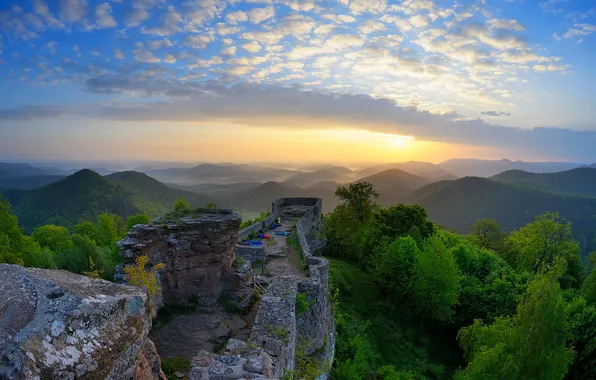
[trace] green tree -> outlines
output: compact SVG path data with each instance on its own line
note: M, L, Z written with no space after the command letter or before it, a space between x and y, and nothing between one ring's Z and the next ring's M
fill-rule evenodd
M346 206L349 216L355 219L361 226L369 219L372 214L374 206L374 199L379 198L379 193L374 189L373 185L367 182L361 182L359 183L352 183L346 186L342 185L337 188L335 192L336 197L343 201Z
M187 201L180 197L176 200L176 201L174 205L174 214L177 216L182 216L190 212L190 205Z
M205 207L207 209L217 209L217 207L216 203L212 202L208 202Z
M498 222L492 219L482 219L475 222L470 229L470 240L481 248L487 248L499 252L503 250L504 242L506 235L502 230Z
M576 352L574 359L566 375L566 379L579 380L596 378L596 306L587 302L583 297L577 295L577 292L568 292L570 299L566 307L566 311L569 329L568 347L573 347Z
M85 221L75 225L72 232L81 235L87 236L96 242L100 241L100 233L95 223L89 221Z
M25 266L29 267L33 267L50 269L54 269L56 266L54 260L54 252L50 248L46 247L42 247L32 238L28 236L25 236L23 249L21 254L22 262Z
M429 237L436 231L435 225L428 219L428 215L425 209L418 205L411 205L399 204L391 207L379 209L374 212L372 227L378 234L385 237L394 238L409 235L420 241Z
M60 249L68 249L73 245L69 230L66 227L53 225L44 225L46 226L39 227L34 230L31 236L41 247L48 247L51 251L56 251Z
M422 317L442 321L447 321L451 319L454 313L453 308L457 302L461 285L460 284L461 275L453 256L438 236L434 236L424 241L422 253L416 256L413 266L411 280L409 284L413 306Z
M126 220L126 232L130 231L134 225L141 224L147 224L149 223L151 219L148 215L144 214L138 214L128 217Z
M548 267L560 256L567 261L567 273L560 279L563 287L578 286L585 276L585 269L581 262L579 246L571 234L571 223L562 218L556 213L546 213L536 217L535 221L511 233L507 240L510 251L505 257L513 266L520 270L530 271L535 273Z
M118 230L117 219L114 214L105 213L101 213L97 219L96 225L98 233L98 240L95 242L100 246L106 247L119 240L120 235Z
M517 313L511 318L506 317L498 318L493 324L487 325L477 319L473 325L460 330L458 338L469 365L454 377L459 380L489 380L562 379L573 357L572 351L566 348L566 343L569 336L566 323L565 302L557 279L561 276L565 269L565 261L559 259L553 269L545 275L541 275L531 282L525 296L518 306Z
M385 291L389 298L400 303L408 295L414 264L417 258L421 253L415 240L411 236L397 238L391 242L387 240L376 247L375 252L375 265L373 274L376 280Z
M11 210L9 202L4 201L0 194L0 262L11 263L13 264L17 263L22 264L22 259L21 255L24 247L24 236L22 231L18 224L18 219Z

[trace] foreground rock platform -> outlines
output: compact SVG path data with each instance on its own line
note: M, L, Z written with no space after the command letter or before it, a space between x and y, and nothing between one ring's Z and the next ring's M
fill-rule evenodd
M143 289L94 279L60 270L48 270L22 267L17 265L0 264L0 357L0 378L5 379L140 379L166 379L160 368L161 364L153 344L147 337L151 324L149 301Z

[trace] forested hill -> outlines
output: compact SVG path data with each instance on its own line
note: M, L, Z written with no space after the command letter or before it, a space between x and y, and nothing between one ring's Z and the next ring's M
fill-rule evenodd
M213 199L210 197L192 192L177 189L170 187L151 177L144 173L133 171L125 171L108 175L104 178L120 185L131 193L133 203L149 215L154 216L162 215L170 211L175 201L180 197L189 202L191 206L196 207L204 206Z
M462 233L467 233L472 225L479 219L487 218L496 219L505 231L517 229L530 222L538 215L548 212L556 212L573 223L574 230L576 237L582 245L582 251L586 252L595 248L593 244L593 230L596 223L596 198L590 197L566 194L515 185L510 183L475 177L466 177L453 181L445 181L433 183L421 188L404 198L406 203L419 204L427 209L431 220Z
M208 200L200 195L168 187L142 173L130 172L117 173L105 178L92 170L84 169L64 179L46 186L31 190L6 190L1 193L11 205L22 227L28 232L39 226L47 224L54 224L66 226L72 226L80 221L95 220L100 213L105 212L114 213L124 217L140 213L156 216L163 214L170 210L177 197L183 197L195 207L204 205Z
M565 193L589 196L596 196L596 168L585 167L554 173L532 173L520 170L512 170L501 173L490 178L494 180L509 182L522 186Z

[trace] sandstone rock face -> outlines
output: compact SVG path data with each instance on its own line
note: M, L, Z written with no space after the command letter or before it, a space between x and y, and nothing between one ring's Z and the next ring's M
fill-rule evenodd
M203 305L213 305L225 290L225 284L232 273L232 266L235 256L234 250L238 239L238 231L241 220L237 214L229 210L212 210L203 214L186 217L168 222L156 222L150 225L136 225L119 244L122 256L126 259L125 265L133 265L135 257L142 255L148 255L150 264L164 263L165 267L159 274L164 304L183 305L192 302L198 302ZM121 267L115 280L125 281Z
M134 287L119 285L102 280L96 280L64 271L27 268L15 265L0 264L0 354L0 378L7 379L166 379L160 368L160 361L151 342L147 337L151 324L148 299L144 291Z

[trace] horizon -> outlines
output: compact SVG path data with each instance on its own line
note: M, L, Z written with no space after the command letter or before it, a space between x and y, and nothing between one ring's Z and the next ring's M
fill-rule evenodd
M596 83L592 67L596 67L596 9L581 1L543 0L488 3L482 0L419 0L255 1L225 0L166 1L160 0L9 0L0 5L0 92L4 98L0 111L0 150L5 158L60 160L81 157L94 161L112 157L118 160L277 162L379 163L412 161L437 162L470 157L493 160L508 157L528 162L596 162L596 111L590 94Z

